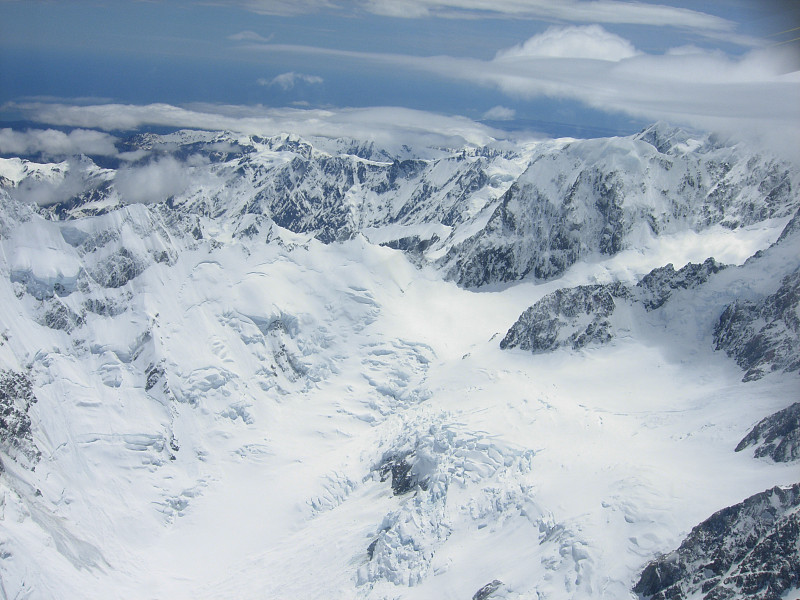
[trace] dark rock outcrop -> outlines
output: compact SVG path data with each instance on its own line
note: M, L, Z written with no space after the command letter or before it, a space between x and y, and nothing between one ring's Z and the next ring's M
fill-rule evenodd
M500 344L501 349L518 348L536 353L548 352L561 347L570 347L577 350L591 344L602 344L608 342L613 336L610 318L616 307L616 302L630 298L631 294L628 288L620 283L603 285L592 285L561 289L546 296L525 311L508 332Z
M84 318L72 310L58 298L55 297L43 302L40 322L51 329L60 330L70 333L76 328L81 326L84 322Z
M40 457L40 453L32 440L31 419L28 413L31 405L37 401L32 390L32 383L26 375L8 370L0 370L0 449L12 458L27 467L33 467Z
M94 280L103 287L108 288L117 288L121 287L142 273L145 269L147 265L139 258L126 248L122 247L117 251L98 263L91 273Z
M491 582L487 584L482 587L473 595L472 600L485 600L489 598L503 585L502 581L496 579Z
M713 275L726 268L728 266L719 263L712 257L707 259L702 263L689 263L676 272L674 266L670 263L663 267L655 269L643 277L636 286L639 291L639 298L647 311L659 308L668 301L674 290L695 288L703 284Z
M796 402L790 406L767 417L758 423L738 445L735 450L738 452L750 447L755 447L754 456L758 458L768 457L777 462L788 462L800 459L800 402Z
M675 600L701 596L705 600L731 600L741 598L764 600L781 600L786 592L800 588L800 483L786 488L776 487L755 495L738 504L721 510L694 528L678 549L651 562L644 570L632 591L649 600Z
M714 329L714 342L716 350L723 350L730 356L746 371L742 381L756 380L773 371L800 372L800 268L783 279L778 290L760 301L737 301L727 306Z
M618 282L612 284L580 286L560 289L544 297L522 314L500 343L501 349L518 348L536 353L547 352L562 347L570 347L575 350L591 345L601 345L613 339L615 334L611 318L620 301L640 303L649 311L657 309L664 305L676 290L695 288L705 283L714 274L725 268L710 257L701 264L689 263L676 272L672 264L655 269L643 277L636 286L630 287Z
M413 469L413 455L409 453L401 453L397 454L390 454L384 457L378 468L381 482L391 478L391 486L395 495L403 495L419 487L423 489L427 489L427 482L418 478Z

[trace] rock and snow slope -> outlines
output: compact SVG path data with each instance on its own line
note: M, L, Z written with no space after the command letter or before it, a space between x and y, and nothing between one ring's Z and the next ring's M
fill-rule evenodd
M657 589L634 588L650 560L676 549L693 527L716 512L766 490L797 483L796 462L775 462L734 450L742 439L773 443L772 426L752 426L797 401L800 379L788 356L796 355L796 296L782 292L800 264L793 214L798 211L798 170L773 159L660 125L631 138L410 151L402 157L356 141L248 137L202 132L133 136L122 148L141 162L98 165L87 157L48 165L22 158L0 159L0 461L0 590L5 597L88 598L632 598ZM754 363L761 377L744 377L738 350L754 340L772 340ZM511 328L527 339L547 338L534 355L501 341ZM691 593L698 560L687 561L682 593ZM532 304L536 318L513 323Z

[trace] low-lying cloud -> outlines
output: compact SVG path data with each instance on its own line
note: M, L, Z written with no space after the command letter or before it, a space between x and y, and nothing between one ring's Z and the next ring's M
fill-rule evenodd
M324 109L272 108L260 106L216 105L195 104L187 108L163 104L137 105L108 104L93 106L76 106L61 104L27 103L13 105L14 110L23 114L30 120L64 126L94 127L106 130L131 130L146 126L158 126L212 130L226 130L239 133L263 135L296 134L304 137L347 138L373 142L385 149L401 148L403 144L421 147L483 145L495 138L503 136L501 132L463 117L444 115L399 107L387 107Z
M25 179L16 187L8 189L9 194L16 199L23 202L36 204L43 207L65 202L92 188L94 184L87 175L79 160L71 159L60 165L58 169L48 176L42 177L29 177Z
M498 52L493 59L372 53L294 45L249 44L251 51L280 55L286 53L383 65L390 68L421 72L497 90L516 100L547 98L574 100L599 111L627 114L638 119L655 120L749 138L796 160L800 159L800 71L793 71L795 57L789 47L761 48L736 57L687 45L661 54L648 54L598 25L579 27L553 27L517 46ZM396 107L332 110L200 105L184 108L161 104L141 106L121 105L71 106L61 104L29 103L14 105L14 109L41 123L108 130L133 129L147 124L268 134L293 133L303 136L346 137L375 141L387 148L396 146L398 142L425 146L484 142L498 133L465 118L450 117ZM299 76L295 73L284 74L287 85Z
M188 187L190 179L187 167L172 157L165 157L142 166L132 166L119 169L116 174L114 182L115 187L124 203L150 203L161 202L172 196L178 195Z
M118 154L115 146L116 138L104 132L82 129L76 129L67 133L52 129L19 131L4 127L0 132L0 153L26 156L42 154L51 157L59 157L72 156L78 154L112 156Z

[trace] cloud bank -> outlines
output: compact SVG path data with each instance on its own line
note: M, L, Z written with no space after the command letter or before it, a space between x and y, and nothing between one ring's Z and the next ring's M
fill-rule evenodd
M598 110L747 137L796 160L800 155L796 140L800 138L800 72L793 71L795 58L790 48L777 47L754 50L737 57L686 45L661 54L646 54L625 39L596 25L553 27L523 43L500 51L491 60L444 56L421 56L341 50L297 45L249 44L251 52L278 54L286 53L340 60L378 64L397 69L421 72L497 90L516 100L547 98L574 100ZM12 108L36 122L110 131L132 129L147 125L229 130L262 134L295 133L302 136L347 137L374 141L388 148L400 137L421 146L479 144L499 134L467 119L398 108L333 109L329 110L199 105L182 108L164 104L75 106L45 103L14 104ZM317 83L313 76L289 72L265 82L269 85L293 85L298 81ZM509 117L511 113L498 110L485 118Z
M444 115L398 107L384 107L329 109L270 108L262 106L213 105L197 104L186 107L178 107L166 104L133 105L109 104L90 106L78 106L56 103L19 103L6 106L32 121L62 126L89 127L110 131L134 130L146 126L157 126L211 130L226 130L239 133L263 135L296 134L304 137L345 138L374 142L387 150L399 148L404 144L420 147L458 147L466 145L484 145L492 140L504 136L501 132L463 117Z
M65 133L54 129L17 131L8 128L0 129L0 154L31 155L42 154L52 157L72 156L78 154L109 156L117 155L117 150L115 146L116 138L108 134L97 131L78 129Z
M189 174L185 166L174 158L167 156L143 166L129 167L118 170L115 176L114 183L119 194L125 203L148 203L159 202L184 191L189 183Z
M798 153L796 140L800 138L800 76L791 47L776 47L753 50L741 56L727 56L720 52L684 47L660 54L648 54L637 49L628 41L596 25L585 26L553 27L519 45L501 51L491 60L444 56L424 57L398 54L370 53L292 45L250 45L252 51L272 53L291 53L367 62L430 73L446 78L497 89L515 99L559 98L579 101L592 108L608 112L624 113L640 119L659 120L727 133L743 133L760 138L762 142L779 146L780 151Z

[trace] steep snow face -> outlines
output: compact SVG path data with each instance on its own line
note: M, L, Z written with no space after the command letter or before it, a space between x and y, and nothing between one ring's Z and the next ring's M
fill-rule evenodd
M350 140L267 139L210 132L134 136L121 151L150 153L150 160L103 170L86 162L67 162L89 190L41 208L25 201L25 176L9 173L0 197L0 588L8 598L206 597L335 598L635 598L632 588L650 560L677 547L693 526L721 509L765 490L797 483L793 466L733 451L755 424L795 401L800 384L796 370L766 369L762 379L744 382L736 361L714 347L714 327L726 307L737 301L764 307L798 264L796 228L782 210L765 209L767 193L751 201L765 220L728 228L677 219L657 235L637 211L619 252L581 256L559 279L470 290L442 277L449 251L483 232L525 172L543 160L571 160L584 141L395 153ZM555 341L536 354L499 345L519 315L542 299L557 322ZM730 150L674 131L658 153L682 166ZM642 139L585 142L583 162L613 160L614 148L656 148ZM145 177L177 178L149 188L153 202L132 202L124 194ZM778 443L771 426L758 428L758 444ZM609 335L579 337L596 321L604 328ZM690 215L707 199L689 194ZM56 178L42 191L63 190ZM725 205L726 216L748 212ZM10 159L18 173L26 161Z

